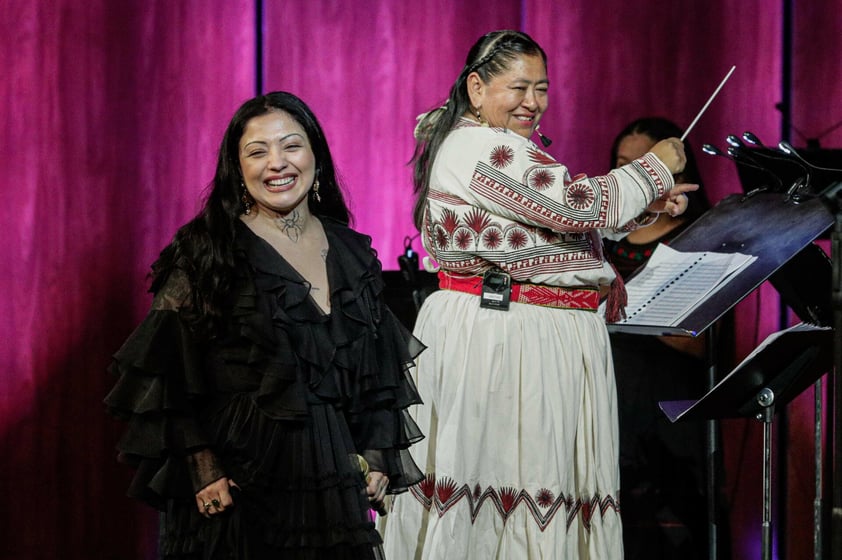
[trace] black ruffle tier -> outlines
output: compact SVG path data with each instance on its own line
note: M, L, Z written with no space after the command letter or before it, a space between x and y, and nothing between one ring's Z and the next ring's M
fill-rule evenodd
M330 247L327 262L332 314L324 316L309 296L309 285L271 247L242 224L238 224L238 271L228 334L212 346L200 344L175 310L153 309L117 353L111 370L120 377L105 401L110 411L129 422L119 446L121 457L138 469L128 493L162 510L161 554L170 558L215 558L214 550L236 559L261 558L283 553L285 558L366 558L380 540L371 522L361 473L350 454L375 451L382 470L390 477L390 492L401 492L424 477L409 455L408 447L423 437L406 408L421 401L407 370L423 348L382 303L380 267L368 238L332 221L323 220ZM205 447L213 451L226 474L242 488L234 509L209 521L197 513L185 455Z

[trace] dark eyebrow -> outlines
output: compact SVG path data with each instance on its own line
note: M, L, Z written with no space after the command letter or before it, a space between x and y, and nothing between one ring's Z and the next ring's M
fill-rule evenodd
M290 138L290 137L297 136L304 139L303 135L297 132L292 132L278 139L278 142L284 142ZM244 149L251 145L256 143L266 145L270 142L266 140L258 139L260 140L254 140L249 142L243 146L243 150Z
M248 148L250 145L255 144L259 144L266 145L267 143L266 141L260 140L253 140L244 145L243 148L244 149Z

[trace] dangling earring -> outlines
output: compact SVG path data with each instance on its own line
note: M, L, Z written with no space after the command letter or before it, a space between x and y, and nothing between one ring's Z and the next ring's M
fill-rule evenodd
M244 215L250 215L253 202L253 200L247 190L243 182L241 180L241 185L242 191L241 200L243 204L244 208Z
M550 146L552 144L552 140L547 137L544 135L539 131L540 125L537 125L535 129L536 134L537 133L542 144L545 148Z
M481 126L486 127L488 126L488 124L483 118L480 112L480 110L478 106L475 110L475 115L478 121L480 122Z
M319 182L317 178L314 182L312 189L313 199L316 203L320 203L321 201L321 197L318 192L319 188Z

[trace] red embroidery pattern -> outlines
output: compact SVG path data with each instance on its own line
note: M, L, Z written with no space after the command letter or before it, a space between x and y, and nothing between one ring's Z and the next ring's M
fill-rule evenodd
M548 229L542 228L538 230L538 235L540 239L549 244L555 243L560 241L561 237L558 233Z
M490 158L490 162L492 166L498 169L504 168L511 164L514 158L514 151L510 146L502 145L494 148L491 153Z
M609 208L609 201L602 186L599 182L588 181L574 184L570 188L590 190L589 196L582 193L577 195L577 204L590 200L590 204L582 208L571 205L567 199L564 203L545 196L534 189L480 163L475 170L469 189L479 196L491 202L516 211L521 216L552 229L564 229L574 231L578 229L586 229L605 224ZM541 169L532 169L531 174L535 173Z
M558 164L553 158L544 152L539 150L534 147L530 146L527 150L528 158L533 162L543 165L549 165Z
M596 309L599 304L599 292L595 290L560 290L555 287L528 284L524 284L517 294L512 293L512 300L521 303L567 309Z
M449 238L448 234L445 228L438 224L433 225L433 240L435 244L438 249L444 249L448 246Z
M558 225L563 205L539 193L536 189L515 180L485 164L478 164L470 188L481 196L495 193L500 196L483 196L493 202L500 201L504 207L510 204L510 196L524 201L534 199L539 201L519 205L519 214L539 216L551 227L543 227L514 223L468 203L458 197L440 192L434 188L429 189L429 199L446 206L436 211L428 206L423 227L425 241L436 261L447 269L463 274L483 273L489 261L497 263L516 278L522 279L539 275L588 270L601 266L588 235L577 231L558 233L549 228ZM596 210L604 211L604 201L596 193L593 198L600 201L584 211L568 205L565 210L571 215L564 221L569 224L584 225L597 217ZM540 176L541 171L557 172L536 166L527 175ZM505 252L507 258L500 260L501 252Z
M545 508L551 505L554 500L554 496L552 492L545 488L543 488L538 491L536 498L538 505Z
M524 248L526 246L529 239L525 229L518 227L512 227L507 234L507 241L509 246L515 250Z
M505 523L515 510L522 505L527 508L541 531L543 532L563 506L565 510L566 529L569 530L578 515L581 519L582 524L587 531L591 530L593 516L597 511L603 518L609 512L620 514L619 501L610 495L603 498L594 495L588 501L568 495L555 497L551 491L545 488L539 489L534 497L525 489L518 490L512 487L503 487L496 489L490 486L483 491L478 483L471 492L466 483L459 487L455 481L447 476L437 480L434 474L427 474L425 480L410 488L412 494L427 511L434 510L441 518L461 500L467 500L472 523L476 522L480 509L489 501Z
M488 249L493 250L498 249L502 243L503 239L502 230L498 227L491 227L482 232L482 242Z
M580 183L575 183L566 189L565 197L568 203L571 207L581 210L589 209L593 204L595 200L595 195L592 188L588 185Z
M656 170L652 166L645 158L640 158L642 159L635 160L644 170L649 176L657 188L658 195L662 193L664 186L663 180Z
M457 214L453 211L449 209L445 209L442 213L440 222L441 226L445 229L448 234L452 234L458 226L459 220Z
M477 208L473 208L465 217L465 222L468 227L478 234L493 224L488 213Z
M467 228L459 228L454 235L454 245L460 250L464 251L473 246L475 236L474 232Z
M539 169L529 177L529 183L532 188L540 191L545 190L555 181L555 175L546 169Z

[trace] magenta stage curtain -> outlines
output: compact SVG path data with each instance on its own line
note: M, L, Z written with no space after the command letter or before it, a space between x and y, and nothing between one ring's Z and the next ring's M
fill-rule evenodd
M386 269L396 269L404 238L417 234L411 218L413 204L410 161L414 145L412 134L416 115L442 103L463 65L469 47L480 35L497 28L520 28L520 0L496 0L492 8L487 1L471 0L462 2L369 0L356 2L351 10L346 2L331 0L290 0L266 3L265 32L265 90L283 89L299 95L314 109L324 128L337 166L345 182L356 228L371 235ZM420 242L414 241L414 247L420 250Z
M254 92L254 13L251 0L155 2L142 1L14 0L0 3L0 54L4 76L1 84L2 224L6 237L0 255L5 270L0 276L3 305L0 317L0 495L4 504L0 532L0 559L140 559L154 556L156 519L150 510L125 498L129 470L117 464L114 447L120 427L105 415L102 399L113 381L105 371L109 358L138 321L149 303L144 277L152 260L182 222L197 211L197 200L213 173L216 146L235 106Z
M4 203L0 209L7 237L0 256L8 271L0 277L4 297L0 325L0 491L5 508L0 531L0 558L151 558L155 552L155 516L123 497L130 473L116 462L113 448L122 426L105 415L101 401L112 381L105 371L109 358L149 306L145 277L150 263L180 225L197 212L203 190L213 175L216 148L229 118L240 102L253 95L260 77L263 90L286 89L299 95L313 107L326 131L347 188L357 228L371 235L386 269L394 269L405 237L413 235L410 157L415 116L441 102L474 40L492 28L519 28L531 34L548 50L551 85L550 107L541 130L555 141L549 150L575 172L602 173L607 169L609 144L621 125L641 115L660 114L687 125L732 64L738 69L691 135L711 199L741 190L732 163L700 154L702 142L724 145L725 135L750 130L769 144L780 140L783 63L783 3L758 0L551 2L528 0L394 2L389 0L219 0L149 1L9 0L0 4L0 60L6 75L0 87ZM842 6L836 1L800 2L794 12L792 116L794 145L821 134L840 120ZM731 508L735 558L758 557L760 526L760 426L750 420L726 424L726 492ZM807 557L812 549L809 397L794 404L786 527L789 558ZM738 358L778 327L778 294L767 286L737 307ZM842 128L820 138L825 147L842 146ZM257 34L256 17L261 4L263 29Z
M758 0L735 3L724 0L685 2L595 2L592 7L563 10L555 3L527 0L526 29L545 47L550 57L551 107L542 123L542 132L556 140L551 149L574 170L596 175L608 169L610 143L622 127L637 117L655 115L667 117L682 126L688 126L733 64L738 68L687 138L694 145L709 196L713 202L741 189L730 161L704 156L699 149L704 142L724 146L725 135L750 129L760 136L776 137L779 117L774 104L780 100L781 10L774 3Z

